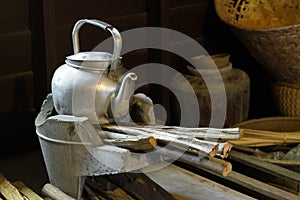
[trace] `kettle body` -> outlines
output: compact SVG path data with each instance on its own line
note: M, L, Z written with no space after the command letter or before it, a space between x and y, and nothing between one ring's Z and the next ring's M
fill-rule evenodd
M134 92L134 83L137 77L134 73L126 73L127 69L123 68L120 56L121 44L121 37L118 31L110 25L98 20L90 20L87 19L78 21L74 27L72 35L73 39L74 55L68 56L64 64L57 68L52 78L51 85L54 106L58 114L72 115L77 116L87 116L92 123L111 123L126 117L129 113L129 101ZM114 44L114 50L113 54L105 52L79 52L78 30L85 23L96 25L113 34Z

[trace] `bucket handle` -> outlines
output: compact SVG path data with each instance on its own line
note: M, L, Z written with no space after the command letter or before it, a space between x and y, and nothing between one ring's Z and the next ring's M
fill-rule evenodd
M119 59L122 46L122 39L120 34L118 30L111 25L105 22L99 20L93 19L83 19L78 21L77 21L73 28L72 35L73 46L74 54L76 54L80 52L79 36L78 37L79 29L85 24L89 24L97 26L101 28L106 31L110 32L112 35L114 43L113 55L112 56L111 66L109 72L116 72L117 63L116 60Z

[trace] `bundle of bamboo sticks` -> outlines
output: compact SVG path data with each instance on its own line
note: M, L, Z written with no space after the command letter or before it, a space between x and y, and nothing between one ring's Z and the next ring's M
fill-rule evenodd
M107 124L105 125L101 125L101 130L98 131L104 142L110 142L114 145L134 150L143 151L157 150L165 156L172 158L179 158L179 160L188 164L199 167L209 169L222 175L226 176L230 173L232 168L231 163L222 160L227 157L233 145L225 140L233 139L237 139L241 137L242 133L239 128L226 128L222 129L214 128L192 128L173 126L141 126L143 125L136 126L129 124L119 125Z
M280 132L263 130L245 129L240 128L240 132L241 130L243 136L239 139L231 139L226 141L232 144L242 146L251 146L260 147L264 146L281 145L296 143L300 143L300 131L288 132Z
M241 137L241 133L238 128L217 129L213 128L187 128L183 127L163 126L123 126L108 124L110 125L102 125L102 129L101 133L106 137L113 139L116 139L115 134L119 139L121 134L125 134L127 139L133 136L137 136L141 138L155 138L161 145L178 148L182 150L202 156L208 155L211 156L219 156L222 158L226 158L232 146L229 142L224 142L220 141L220 139L224 140L229 139L237 139ZM151 146L155 149L155 144ZM153 144L156 142L152 142Z

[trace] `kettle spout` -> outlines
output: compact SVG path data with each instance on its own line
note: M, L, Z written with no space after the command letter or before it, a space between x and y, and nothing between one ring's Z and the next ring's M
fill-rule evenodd
M130 100L134 92L135 88L135 82L137 79L137 75L134 73L129 73L125 75L119 88L116 92L115 94L115 98L112 101L112 111L113 117L115 120L119 120L125 117L129 114L129 108Z

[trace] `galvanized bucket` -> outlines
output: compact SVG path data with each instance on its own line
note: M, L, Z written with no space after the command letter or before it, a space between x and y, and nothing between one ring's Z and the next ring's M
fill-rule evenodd
M162 161L162 159L159 155L151 154L132 154L129 150L106 144L103 144L98 132L88 119L87 117L76 117L68 115L58 115L50 116L53 109L52 95L48 95L47 99L43 104L40 112L35 121L37 135L38 135L48 175L51 184L57 187L67 194L75 198L79 199L81 195L84 184L84 177L89 176L113 174L134 171L148 166L155 163Z

